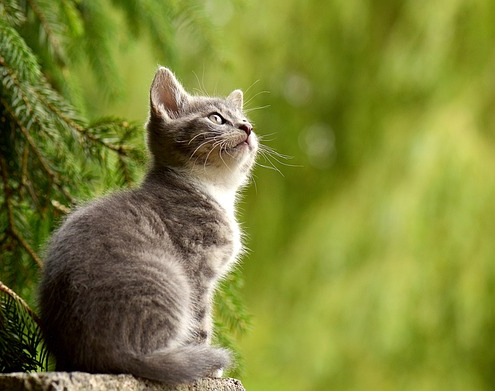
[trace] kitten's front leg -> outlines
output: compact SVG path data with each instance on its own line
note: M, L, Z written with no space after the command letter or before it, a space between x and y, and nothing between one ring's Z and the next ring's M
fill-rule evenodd
M203 309L197 312L196 321L192 335L190 343L193 344L203 344L210 345L212 337L213 329L213 320L212 322L210 311L206 309Z
M217 370L212 373L209 377L216 378L221 378L223 375L224 370L225 369L221 368Z
M201 309L196 312L196 321L195 330L193 334L192 341L193 344L203 344L210 345L212 337L213 329L213 323L210 306L206 303ZM224 368L218 368L206 376L214 378L221 378L224 372Z
M194 323L192 326L191 344L205 344L210 345L213 332L213 325L211 303L211 293L198 291L200 292L198 301L194 307Z

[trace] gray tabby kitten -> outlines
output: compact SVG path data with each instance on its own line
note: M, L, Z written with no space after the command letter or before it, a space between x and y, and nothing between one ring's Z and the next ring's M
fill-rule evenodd
M234 215L234 204L237 190L246 183L258 148L258 141L242 111L243 91L235 90L225 99L193 96L187 93L169 69L160 67L153 80L150 93L150 113L147 125L147 140L153 163L139 189L122 191L79 208L67 218L51 240L41 282L39 300L41 316L45 326L48 346L55 356L58 370L100 373L128 373L173 384L189 382L200 377L217 375L229 364L230 356L227 350L210 346L212 331L211 307L215 287L219 279L227 273L241 250L240 230Z

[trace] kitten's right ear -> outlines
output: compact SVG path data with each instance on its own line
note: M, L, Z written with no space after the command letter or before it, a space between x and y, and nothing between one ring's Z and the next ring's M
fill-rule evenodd
M227 98L227 100L234 104L239 110L242 110L243 106L243 93L241 90L237 89L236 88Z
M151 86L150 93L151 110L156 114L160 116L164 114L170 118L177 118L182 108L189 97L189 96L172 72L167 68L160 66L156 73Z

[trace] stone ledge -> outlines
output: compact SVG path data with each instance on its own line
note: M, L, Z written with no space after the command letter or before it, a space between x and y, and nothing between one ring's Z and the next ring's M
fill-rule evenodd
M80 372L44 372L40 373L13 373L0 375L0 390L5 391L84 391L88 390L109 391L118 391L122 390L129 391L147 390L154 391L245 391L242 383L238 380L230 378L208 378L200 379L194 383L181 385L173 387L167 386L161 383L144 379L136 378L131 375L122 374L118 375L100 374L92 374Z

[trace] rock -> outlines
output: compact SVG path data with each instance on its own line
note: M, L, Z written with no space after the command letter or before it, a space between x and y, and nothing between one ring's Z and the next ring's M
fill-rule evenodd
M145 390L154 391L245 391L242 383L238 380L230 378L207 378L201 379L191 384L186 384L173 387L165 385L161 383L124 374L119 375L99 374L92 374L80 372L42 372L40 373L13 373L0 375L0 390L5 391L84 391L88 390L109 391L118 391L122 390L129 391Z

